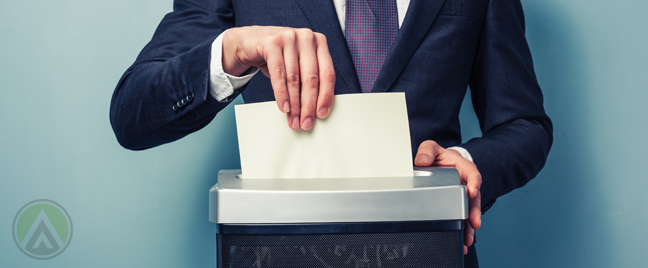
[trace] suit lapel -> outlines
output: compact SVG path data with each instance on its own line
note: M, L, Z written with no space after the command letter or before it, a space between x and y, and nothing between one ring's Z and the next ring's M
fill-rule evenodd
M333 60L334 65L338 78L342 80L343 84L346 85L346 90L341 89L341 92L336 91L336 93L357 93L361 92L360 86L349 50L346 44L346 40L339 24L337 14L332 0L295 0L310 23L313 31L321 33L325 35L328 41L329 50Z
M403 24L385 61L374 85L372 92L386 92L396 79L408 62L423 39L428 30L435 19L445 0L412 0L408 9Z

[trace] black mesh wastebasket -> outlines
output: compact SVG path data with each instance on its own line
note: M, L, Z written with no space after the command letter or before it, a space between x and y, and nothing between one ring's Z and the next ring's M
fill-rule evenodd
M310 267L462 267L462 230L437 230L441 229L458 229L461 225L448 223L444 224L430 224L427 229L438 229L434 231L406 232L339 233L313 234L217 234L218 254L218 267L255 267L259 268ZM256 232L263 232L263 227L256 226ZM376 231L374 227L367 231ZM242 233L246 230L237 230Z

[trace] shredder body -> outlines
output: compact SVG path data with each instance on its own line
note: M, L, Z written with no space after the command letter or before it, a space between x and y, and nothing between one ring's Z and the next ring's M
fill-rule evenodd
M223 170L219 172L218 183L211 188L209 199L209 219L216 224L217 267L447 267L463 267L463 235L464 221L467 217L468 205L465 186L461 185L459 175L454 168L431 167L415 169L412 176L401 177L307 179L243 179L240 170Z

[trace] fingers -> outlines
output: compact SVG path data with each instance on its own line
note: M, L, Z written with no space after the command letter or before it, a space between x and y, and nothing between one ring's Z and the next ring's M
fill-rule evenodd
M470 247L474 242L474 230L471 226L471 225L467 223L465 224L464 233L464 254L465 256L468 252L468 247Z
M319 90L319 95L317 99L317 118L323 119L327 117L333 104L334 94L334 89L336 76L332 60L328 48L326 37L322 34L316 33L317 51L317 55L319 66L319 75L320 79Z
M443 154L439 155L435 164L442 165L447 165L454 166L459 173L462 184L466 185L469 199L469 215L470 223L473 229L478 229L481 224L481 197L480 190L482 182L482 178L480 173L474 163L465 159L457 152L453 150L445 150Z
M287 113L288 126L292 129L298 129L300 125L300 63L298 41L297 34L293 31L286 31L283 35L283 55L286 65L287 74L285 83L288 90L287 101L276 99L278 105L289 108L288 110L282 109L283 112ZM274 90L276 95L278 90L276 87Z
M422 143L421 144L418 149L417 154L414 161L416 166L428 166L432 165L437 157L444 149L435 142L431 140L427 140Z
M455 167L459 173L461 178L462 183L467 186L468 192L468 196L471 198L475 198L480 191L480 189L482 182L482 177L475 164L465 159L457 153L457 155L444 155L440 156L436 164L441 165L450 165ZM452 149L447 151L453 151ZM456 158L454 159L448 159L450 158Z
M466 221L464 232L464 255L466 255L468 251L467 250L474 242L474 236L475 230L480 228L481 222L481 195L479 192L476 197L469 199L469 217Z
M250 50L253 46L260 58L245 51L233 54L243 55L243 65L251 65L259 68L270 78L278 108L287 115L289 128L311 130L316 118L325 119L330 112L333 102L335 79L335 73L332 60L328 48L326 38L321 33L315 33L308 29L298 29L279 27L254 26L252 27L244 27L247 32L236 36L250 39L243 48ZM254 46L247 43L256 43Z
M469 197L474 198L479 194L482 181L480 173L477 171L476 167L474 168L471 167L466 176L466 185L469 191Z
M436 160L435 165L450 166L454 166L459 173L463 184L467 186L468 190L468 197L473 198L479 193L482 182L482 178L480 173L474 163L464 158L461 154L454 150L445 150L444 153L439 155Z
M481 208L481 195L482 194L478 193L477 194L474 198L469 198L469 222L472 229L479 229L481 225L481 215L482 217Z
M481 196L480 189L482 182L482 177L474 163L466 159L457 151L450 149L445 149L432 140L426 140L419 147L414 161L416 166L429 166L433 165L446 166L451 166L456 168L460 176L462 184L466 186L469 199L468 218L465 225L464 246L464 254L467 254L468 247L474 243L474 230L480 228L481 224Z
M287 73L289 69L292 76L295 71L296 59L289 57L285 58L284 54L286 50L294 49L294 46L282 39L275 38L271 40L269 44L265 45L262 52L266 62L264 66L260 66L266 75L269 75L274 92L275 98L280 110L286 113L290 112L290 103L291 103L289 90L293 88L287 85ZM289 117L289 127L291 122ZM285 45L287 48L282 49Z
M482 180L481 181L481 176L476 167L472 162L468 161L468 163L462 164L458 169L463 182L467 187L469 199L468 218L466 222L466 233L465 246L468 247L474 243L474 230L479 229L481 225L481 197L480 188Z
M326 118L330 112L333 102L334 97L335 75L332 59L329 52L327 42L325 36L319 33L315 33L307 29L298 29L299 58L301 77L301 104L301 128L305 130L310 130L315 122L316 117L322 119Z
M468 189L468 195L470 198L474 198L479 194L482 181L481 175L474 163L466 159L458 152L454 150L449 150L442 147L432 140L428 140L421 143L419 147L414 161L416 166L427 166L434 165L455 167L459 173L462 182Z
M300 120L302 129L306 130L310 130L314 124L315 114L319 92L319 65L316 52L317 50L317 46L315 34L311 31L307 29L299 29L297 32L299 48L299 66L301 73L301 118Z

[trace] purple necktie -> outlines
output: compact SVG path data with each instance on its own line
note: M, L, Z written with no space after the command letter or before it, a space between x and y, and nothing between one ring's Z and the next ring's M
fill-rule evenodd
M395 0L346 0L346 38L361 86L362 92L371 92L376 79L398 32L398 20L397 9Z

